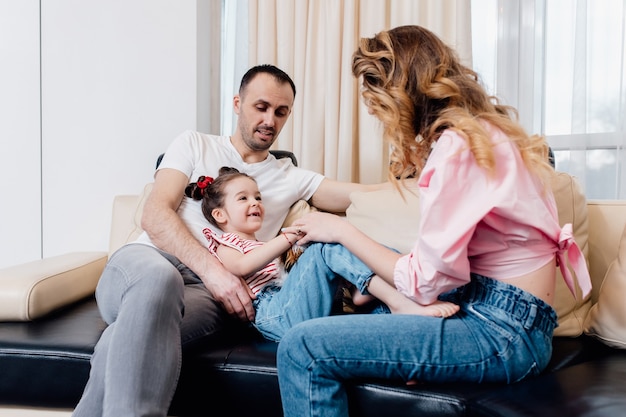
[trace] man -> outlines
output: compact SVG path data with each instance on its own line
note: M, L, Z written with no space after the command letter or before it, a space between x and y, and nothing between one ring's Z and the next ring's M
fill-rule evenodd
M215 257L209 255L201 229L208 226L197 201L183 197L185 187L202 175L216 177L220 166L232 166L254 177L263 195L268 214L258 237L265 241L277 234L290 206L299 199L309 200L320 209L335 212L345 211L349 204L349 193L378 187L327 180L321 174L295 167L287 160L277 160L268 152L290 115L295 97L295 85L289 76L275 66L261 65L250 69L242 79L239 92L234 98L234 110L238 117L237 127L232 137L208 135L190 131L182 134L170 145L155 175L154 186L143 211L142 226L145 232L137 241L124 246L112 255L101 277L96 293L99 309L108 325L95 348L89 381L73 416L165 416L177 385L183 348L198 342L217 338L227 323L235 318L246 323L254 319L253 295L242 279L228 272Z

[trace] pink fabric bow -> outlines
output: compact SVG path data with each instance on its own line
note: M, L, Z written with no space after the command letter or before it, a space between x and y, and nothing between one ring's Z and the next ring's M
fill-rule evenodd
M568 259L576 275L577 279L582 291L582 297L584 299L588 295L592 288L591 279L587 267L585 259L580 249L574 239L573 234L572 224L568 223L562 227L559 237L557 256L557 261L564 279L574 298L577 298L576 291L573 278L567 266ZM568 256L565 256L566 251Z

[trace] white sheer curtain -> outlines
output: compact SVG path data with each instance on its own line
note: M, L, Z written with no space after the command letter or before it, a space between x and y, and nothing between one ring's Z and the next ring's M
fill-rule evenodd
M220 75L221 87L220 98L222 111L220 120L221 134L231 134L234 130L236 119L232 110L233 98L238 90L240 81L248 67L248 0L222 0L222 12L221 55L215 60L214 65L220 67Z
M476 69L482 73L495 94L519 109L522 122L530 132L544 134L555 152L557 169L568 172L576 176L590 199L609 199L626 198L626 153L624 149L626 142L625 114L626 106L626 54L625 43L626 21L626 0L472 0L473 21L482 21L481 25L474 25L473 44L475 52L474 61Z
M386 179L387 149L382 142L378 122L366 112L359 98L359 85L351 73L351 57L360 37L373 35L382 30L405 24L418 24L429 28L458 50L465 62L471 64L470 4L468 0L251 0L231 2L241 9L248 7L248 24L244 26L240 20L236 26L238 34L225 33L231 45L236 35L236 50L248 49L248 61L245 67L265 63L275 64L292 76L298 88L293 115L281 134L276 148L293 150L302 166L322 173L330 178L367 183L379 182ZM240 67L234 66L227 76L237 73ZM241 34L242 29L249 31L245 40ZM230 0L225 2L226 7L231 4Z
M626 142L625 116L626 102L625 42L626 0L577 1L572 4L563 0L546 2L546 26L552 29L546 31L546 93L545 132L554 149L558 168L576 175L585 188L588 198L626 198L625 146Z

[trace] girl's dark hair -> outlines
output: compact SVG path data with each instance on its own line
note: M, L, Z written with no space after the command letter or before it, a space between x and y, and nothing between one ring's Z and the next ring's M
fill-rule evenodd
M235 178L244 177L254 180L252 177L232 167L221 167L218 174L217 178L213 179L212 177L200 176L197 182L189 184L185 189L185 195L196 200L202 200L202 211L206 219L214 226L219 227L212 215L213 209L223 207L225 194L224 189L226 184Z

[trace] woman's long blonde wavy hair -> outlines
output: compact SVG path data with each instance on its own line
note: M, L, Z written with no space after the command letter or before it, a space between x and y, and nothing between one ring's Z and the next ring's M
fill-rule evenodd
M544 138L536 135L529 137L517 120L517 113L513 108L499 104L497 99L489 95L480 83L475 72L461 64L457 54L430 31L419 26L401 26L378 34L372 38L363 38L353 57L352 71L355 77L362 77L363 88L362 95L371 112L382 122L384 129L383 137L392 145L390 160L389 179L393 181L419 176L434 143L445 129L453 129L464 137L479 166L492 174L495 169L495 159L489 135L480 121L486 121L503 131L517 146L526 166L544 182L553 171L548 161L548 147Z

